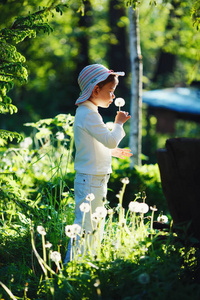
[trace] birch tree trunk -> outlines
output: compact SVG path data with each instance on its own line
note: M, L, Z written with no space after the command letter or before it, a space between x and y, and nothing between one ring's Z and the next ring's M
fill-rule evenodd
M130 125L129 147L133 155L131 159L131 169L135 165L141 165L141 150L142 132L141 134L142 128L142 71L143 73L142 58L140 44L139 21L139 8L133 9L131 6L129 9L129 37L130 51L131 73L131 93L130 116L131 114Z

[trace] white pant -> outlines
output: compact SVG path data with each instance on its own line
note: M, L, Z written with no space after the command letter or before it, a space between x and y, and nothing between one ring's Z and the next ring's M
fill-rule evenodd
M77 173L75 177L74 185L75 201L75 217L74 224L80 225L85 230L86 234L92 231L96 224L94 222L92 226L90 212L85 214L85 221L82 225L83 217L83 213L79 207L84 201L87 202L85 199L87 195L93 193L95 198L91 203L92 214L97 207L103 206L103 202L106 198L107 194L107 184L109 180L110 176L109 174L105 175L93 175ZM67 252L64 263L70 261L71 242L70 240L68 247ZM103 232L105 223L105 219L101 221L101 239L103 236Z

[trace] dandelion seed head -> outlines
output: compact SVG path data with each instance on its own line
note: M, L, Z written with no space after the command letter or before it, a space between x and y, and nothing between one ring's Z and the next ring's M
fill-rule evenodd
M159 210L155 207L150 206L150 208L152 211L156 211Z
M87 203L83 202L79 207L81 211L86 213L90 211L90 205Z
M39 234L44 235L46 235L46 232L43 226L37 226L37 230Z
M149 210L149 206L145 203L140 203L140 213L143 213L144 214L148 212Z
M167 223L168 221L168 217L165 215L160 215L162 216L158 216L157 220L158 222Z
M114 102L115 106L119 107L123 107L125 104L125 100L122 98L116 98Z
M56 135L57 140L61 140L60 141L64 140L64 136L65 137L63 132L57 132Z
M95 199L95 195L92 193L91 193L87 195L85 199L88 201L93 201Z
M67 225L65 228L65 234L69 237L71 238L75 236L74 235L72 231L72 225Z
M131 201L129 204L129 210L132 212L137 212L135 213L140 212L140 203L136 201Z
M79 234L81 230L81 226L77 224L72 224L74 225L67 225L65 228L65 233L68 237L73 238L75 238L77 234Z
M50 249L52 246L52 245L48 240L46 244L45 243L45 248L46 248Z
M91 216L92 221L96 222L97 224L101 219L97 213L95 211Z
M124 184L129 184L129 182L130 182L128 177L124 177L126 178L121 179L121 182Z
M73 230L75 234L79 234L81 231L81 226L77 224L73 224L72 226L72 230Z
M55 251L53 251L52 253L51 251L50 258L50 259L56 263L56 264L60 262L61 260L61 254L59 252Z
M102 206L103 207L97 207L95 210L95 211L100 219L105 218L107 214L107 209L106 208Z

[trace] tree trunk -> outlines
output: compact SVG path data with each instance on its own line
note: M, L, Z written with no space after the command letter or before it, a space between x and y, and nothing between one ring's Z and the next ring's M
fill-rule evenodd
M92 25L93 24L92 11L92 7L91 2L90 0L86 0L85 2L84 0L84 15L81 15L79 20L79 24L78 24L80 31L80 33L78 37L79 45L79 53L77 57L77 70L78 74L84 67L90 64L89 57L89 39L90 41L89 29Z
M133 155L131 159L131 168L135 165L141 165L141 135L142 113L142 60L140 44L139 23L139 9L138 7L134 10L131 6L129 9L129 20L130 24L129 33L130 53L131 71L132 76L131 77L131 98L130 111L131 117L129 144L129 146Z
M124 26L119 26L120 18L126 15L124 4L121 0L110 0L109 3L109 14L108 21L111 32L115 37L117 41L117 43L113 43L111 38L108 44L107 60L109 63L109 67L112 69L119 71L124 71L127 75L129 71L130 72L128 60L129 60L129 55L127 49L127 40L126 27L125 23ZM120 84L117 90L124 97L126 96L128 92L126 87L125 80L120 80Z

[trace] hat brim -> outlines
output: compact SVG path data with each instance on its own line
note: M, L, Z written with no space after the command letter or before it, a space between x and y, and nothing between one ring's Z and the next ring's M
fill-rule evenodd
M125 76L125 72L117 72L111 71L108 73L106 73L99 77L98 80L94 81L95 82L91 84L86 90L82 92L78 99L76 100L75 104L78 105L88 100L91 95L94 88L98 83L103 81L107 79L109 75Z

